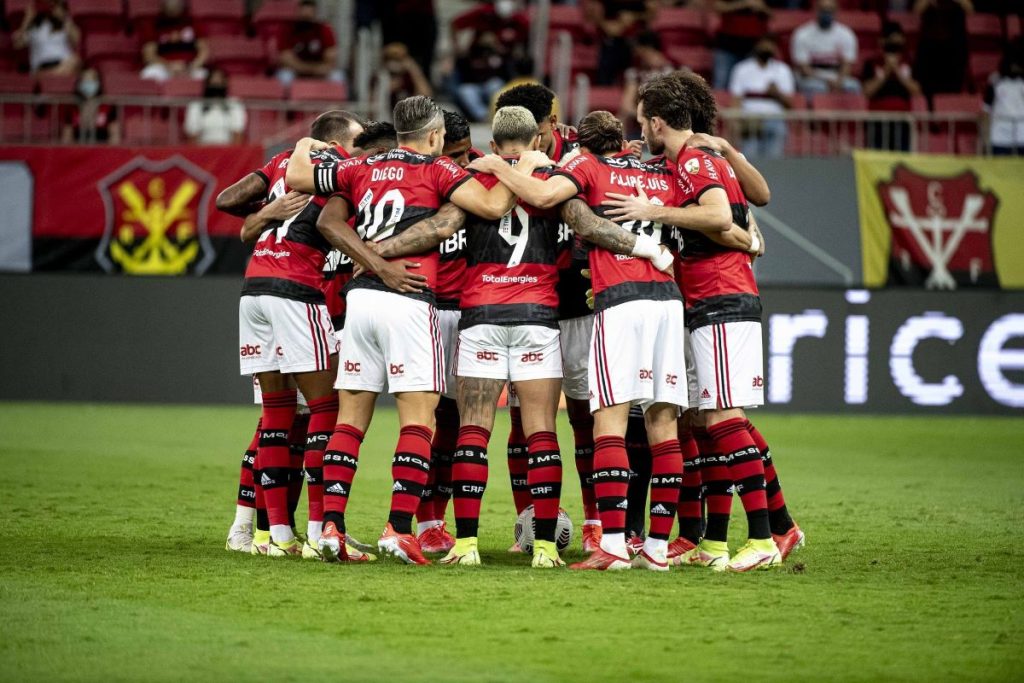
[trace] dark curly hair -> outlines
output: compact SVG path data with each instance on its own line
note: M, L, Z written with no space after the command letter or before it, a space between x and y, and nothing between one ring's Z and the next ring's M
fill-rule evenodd
M446 131L444 144L447 146L461 141L470 137L470 127L467 118L460 113L446 110L443 110Z
M691 123L691 130L695 133L713 134L718 113L717 104L712 90L704 78L698 74L691 71L677 71L670 74L682 82L688 94Z
M548 119L552 113L555 95L551 89L539 84L528 83L515 86L502 93L497 99L495 110L509 106L522 106L529 110L538 124Z
M363 149L385 148L392 149L397 147L397 138L395 126L392 123L383 121L369 121L365 123L363 132L356 137L353 144L356 148Z

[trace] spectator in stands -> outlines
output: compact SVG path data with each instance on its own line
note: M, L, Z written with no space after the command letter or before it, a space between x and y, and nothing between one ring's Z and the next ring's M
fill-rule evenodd
M913 10L920 18L918 45L914 68L914 73L925 95L930 99L936 93L960 93L965 83L969 61L966 24L967 16L973 12L972 0L917 0Z
M921 93L921 88L912 75L912 69L905 59L905 37L898 23L889 23L883 29L882 56L876 59L865 63L862 77L864 93L871 111L908 112L912 110L912 98ZM868 147L904 151L910 150L910 123L905 121L895 122L868 122L866 129Z
M855 33L849 28L836 20L836 0L816 0L816 18L794 30L791 45L792 61L797 70L800 90L806 94L842 91L859 93L860 83L851 74L851 70L857 59L858 43Z
M191 102L186 109L184 129L192 142L200 144L241 144L247 120L245 108L239 100L227 97L228 76L222 69L214 67L210 69L206 78L202 101Z
M638 34L646 20L653 17L653 12L648 12L647 3L643 0L584 0L583 7L585 21L593 25L599 38L599 53L595 83L599 85L610 85L618 81L632 62L632 49L631 40Z
M771 11L764 0L715 0L713 8L720 16L720 26L715 38L714 52L713 87L717 90L727 90L733 67L742 60L749 56L757 40L767 33Z
M391 105L392 108L400 100L414 95L433 96L432 87L418 64L411 56L406 46L401 43L393 43L383 46L381 64L382 72L386 73ZM379 73L374 85L374 102L378 96L383 79Z
M366 21L379 21L382 33L383 44L398 43L405 45L407 51L422 73L429 76L433 63L437 37L437 14L434 0L357 0L356 7L357 27L364 27Z
M162 0L160 12L153 22L142 31L143 39L142 55L145 66L140 74L142 78L164 81L177 76L204 78L206 74L205 66L208 56L208 46L182 0Z
M318 20L316 0L300 0L298 4L298 14L296 20L282 32L277 44L277 61L278 65L277 78L286 85L299 78L327 79L340 82L344 80L343 72L336 66L337 51L335 35L331 27L327 24Z
M1018 37L1005 51L998 73L992 75L984 96L987 111L990 117L990 140L993 155L1024 155L1024 39Z
M88 67L82 71L78 78L75 89L77 104L67 108L63 115L61 139L63 143L81 142L85 143L108 142L117 145L120 141L120 124L117 118L117 111L115 107L101 101L103 91L100 73L94 67Z
M80 66L80 60L76 51L80 43L81 33L71 18L64 0L34 0L27 4L21 26L12 36L13 48L18 49L28 48L30 69L33 74L72 75L76 74Z
M780 114L791 107L796 88L794 74L786 63L778 59L778 49L774 38L769 35L763 37L755 44L753 56L737 64L731 74L729 88L730 93L739 100L741 111L759 114ZM787 131L787 124L784 118L753 118L742 121L743 152L749 156L775 158L783 156Z
M453 77L453 87L456 100L472 121L483 121L487 119L491 100L520 70L516 66L528 60L528 18L518 0L498 0L494 2L487 2L456 18L452 23L457 55Z

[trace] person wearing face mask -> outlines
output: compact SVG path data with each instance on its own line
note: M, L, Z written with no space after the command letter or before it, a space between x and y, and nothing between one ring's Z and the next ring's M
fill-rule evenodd
M77 82L75 92L78 101L76 105L68 108L63 118L61 139L63 143L81 142L85 143L108 142L117 145L120 141L120 128L116 108L101 100L102 84L98 71L91 66L82 71Z
M406 45L399 43L390 43L383 46L381 62L381 71L387 73L387 82L390 92L390 100L392 107L405 98L417 95L428 97L432 96L432 86L417 62L412 58ZM377 101L377 93L383 81L379 73L373 85L372 101Z
M283 31L277 42L278 49L277 58L278 65L277 78L287 85L297 78L327 79L339 82L344 81L344 75L336 65L337 47L334 33L329 25L318 20L316 0L300 0L296 20Z
M234 98L227 98L227 74L221 68L212 68L206 78L202 101L191 102L187 107L184 124L185 132L193 143L209 145L241 144L247 120L245 108L241 102Z
M485 121L488 117L490 103L494 97L516 74L516 65L523 62L528 56L527 44L529 31L528 19L518 0L499 0L485 3L455 18L451 23L457 55L452 78L453 96L472 121Z
M729 92L739 100L742 111L759 114L779 114L790 108L795 91L795 81L793 73L789 66L777 58L777 48L773 36L764 36L755 45L753 55L740 63L733 69L729 84ZM743 150L749 157L780 158L783 154L787 132L785 120L780 118L757 118L744 121L743 130Z
M998 73L992 75L984 96L985 107L990 119L990 141L993 155L1024 155L1024 39L1018 37L1005 51Z
M799 89L806 94L842 91L860 92L860 84L851 74L851 68L857 60L858 42L854 32L836 19L837 0L817 0L815 19L802 25L794 32L791 43L791 58L797 71Z
M898 24L888 24L883 30L883 52L881 57L865 64L863 76L863 91L868 100L868 108L873 111L909 112L912 107L912 97L921 94L921 87L913 77L911 66L904 60L905 38ZM873 122L866 124L867 145L872 148L905 151L910 149L910 125L907 121Z

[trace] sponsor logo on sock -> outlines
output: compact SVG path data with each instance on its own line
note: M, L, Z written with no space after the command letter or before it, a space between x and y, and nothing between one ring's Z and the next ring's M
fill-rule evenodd
M327 492L334 494L342 495L346 495L348 493L340 483L336 483L328 488Z
M267 487L266 486L272 485L276 482L265 473L263 473L261 477L261 486Z
M400 492L408 490L400 483L401 482L396 481L393 486L392 491L395 492Z
M624 499L622 502L617 505L616 504L616 508L621 509L628 509L628 501Z
M650 509L650 514L655 515L666 515L670 514L668 510L660 503Z

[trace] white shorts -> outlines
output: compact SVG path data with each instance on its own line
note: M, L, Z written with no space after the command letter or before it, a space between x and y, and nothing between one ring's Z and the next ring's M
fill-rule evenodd
M335 389L381 392L387 386L389 393L413 392L445 392L445 362L437 311L432 304L395 293L366 289L354 289L347 294L346 322L342 334L342 350Z
M456 363L456 353L459 337L458 323L461 317L461 310L437 309L437 315L440 328L445 361L446 374L445 381L446 385L445 398L456 399L456 386L454 378L454 370Z
M562 378L562 363L559 338L559 330L539 325L523 325L507 326L479 324L460 331L455 372L456 376L516 381Z
M564 376L563 381L563 392L567 398L578 400L589 400L588 379L588 368L589 352L593 331L593 314L581 317L560 321L562 358Z
M693 354L696 366L698 386L697 407L703 410L733 408L744 408L760 406L764 404L764 391L761 323L746 321L705 326L693 330L690 337Z
M337 352L337 344L327 309L324 304L311 304L269 295L241 296L239 306L239 331L240 369L242 376L263 372L279 371L286 374L330 370L330 355Z
M640 406L645 412L653 403L668 403L683 407L688 406L684 343L684 318L682 302L677 300L665 301L636 300L616 305L595 314L589 360L590 407L592 412L603 407L628 403Z

